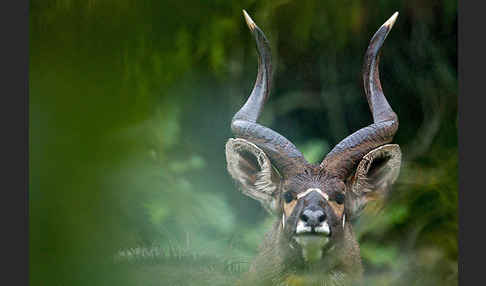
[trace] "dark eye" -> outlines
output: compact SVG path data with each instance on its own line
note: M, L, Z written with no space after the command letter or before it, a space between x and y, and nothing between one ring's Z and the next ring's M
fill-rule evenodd
M335 201L339 204L340 204L340 205L344 203L345 197L346 196L342 193L336 193L335 197Z
M286 203L290 203L294 198L292 192L290 191L288 191L284 193L283 196L284 199Z

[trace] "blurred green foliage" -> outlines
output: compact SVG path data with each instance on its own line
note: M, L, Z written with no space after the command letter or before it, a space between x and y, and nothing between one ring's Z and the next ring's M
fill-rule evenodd
M387 97L400 119L400 127L394 141L401 145L404 158L400 177L384 210L378 214L365 214L356 226L369 285L457 285L457 26L457 1L451 1L220 1L109 1L36 0L30 2L30 192L30 280L33 285L230 285L247 268L272 220L257 203L239 193L225 170L224 144L231 135L229 128L231 117L248 96L255 78L257 61L254 42L242 18L241 10L246 9L271 41L275 68L272 95L260 120L296 143L309 161L317 162L343 137L372 121L361 87L360 72L363 54L373 33L396 10L400 15L382 51L381 80ZM114 256L131 251L127 261L113 263Z

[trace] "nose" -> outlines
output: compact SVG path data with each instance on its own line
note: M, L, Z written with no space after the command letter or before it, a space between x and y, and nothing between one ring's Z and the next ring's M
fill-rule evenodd
M315 227L319 226L326 218L326 214L321 210L313 210L307 209L302 213L300 217L302 221L304 221L308 226Z

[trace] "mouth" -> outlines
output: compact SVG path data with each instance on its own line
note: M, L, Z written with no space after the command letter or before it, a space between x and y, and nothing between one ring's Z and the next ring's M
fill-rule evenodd
M331 231L329 226L327 222L326 221L321 224L317 226L309 226L304 223L300 220L297 224L296 230L295 231L295 235L300 236L305 236L309 235L314 236L322 236L327 237L331 236Z
M295 234L293 238L302 249L302 254L305 260L309 262L314 262L322 258L323 252L324 247L329 244L331 233L328 223L324 221L324 223L316 227L312 227L301 224L298 223Z

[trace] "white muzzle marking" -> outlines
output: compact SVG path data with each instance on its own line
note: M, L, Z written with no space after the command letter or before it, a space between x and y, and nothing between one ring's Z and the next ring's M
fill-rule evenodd
M321 224L323 225L317 226L319 227L314 228L314 231L318 233L322 233L328 235L330 234L330 229L328 224L327 221L325 221Z
M296 230L296 234L307 233L312 231L312 228L310 226L306 226L304 222L301 220L299 220L297 224Z

